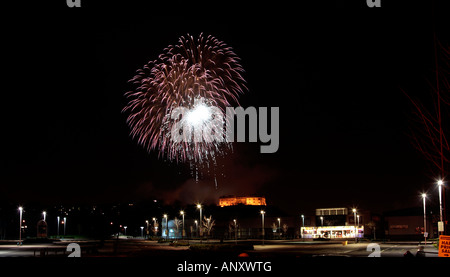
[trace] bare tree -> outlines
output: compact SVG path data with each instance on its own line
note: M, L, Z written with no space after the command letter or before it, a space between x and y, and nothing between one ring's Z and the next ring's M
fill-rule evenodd
M272 229L274 233L276 233L278 228L277 224L274 222L273 222L271 226L272 226Z
M176 228L176 235L177 237L179 233L179 229L182 225L182 220L179 220L176 216L174 219L174 224Z
M212 229L215 224L215 220L212 219L212 215L211 217L210 215L208 219L205 215L204 218L204 220L202 222L203 227L206 232L207 232L208 236L209 236Z
M410 137L413 145L423 156L426 160L430 162L432 174L442 180L449 175L450 153L450 148L448 138L450 138L450 82L449 78L450 74L450 47L445 47L437 40L435 34L434 39L435 49L434 53L435 71L435 80L432 82L428 81L430 88L430 94L431 98L426 101L412 97L402 89L402 91L408 98L413 106L413 123L414 128L410 128ZM445 188L443 185L443 214L445 223Z

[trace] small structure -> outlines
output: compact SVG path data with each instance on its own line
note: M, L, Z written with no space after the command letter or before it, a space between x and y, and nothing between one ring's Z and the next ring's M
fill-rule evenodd
M319 238L328 239L364 238L364 218L369 217L366 213L356 214L356 210L350 210L344 207L339 208L324 208L316 209L315 226L302 226L300 229L301 237L306 238L319 239Z

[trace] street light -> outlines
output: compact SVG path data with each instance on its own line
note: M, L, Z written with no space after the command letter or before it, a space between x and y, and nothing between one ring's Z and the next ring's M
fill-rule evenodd
M424 236L425 246L427 242L426 241L427 236L426 225L426 194L424 193L422 193L423 202L424 216Z
M185 234L185 228L184 224L185 226L184 219L184 215L185 215L183 210L181 210L180 213L182 216L182 238L184 238Z
M166 235L166 240L168 237L168 221L167 214L164 214L163 217L165 218L166 222L166 227L165 231L164 231Z
M439 198L440 216L440 222L438 224L438 231L441 232L441 236L444 232L443 216L442 199L442 191L443 181L441 180L439 180L437 184L438 184L439 190Z
M21 245L22 244L21 241L22 225L22 217L23 207L20 206L18 209L19 209L19 244L17 245Z
M196 220L194 220L195 226L195 230L199 231L198 230L198 221Z
M209 218L206 218L207 222L207 230L206 228L207 232L207 235L210 236L211 227L212 227L210 224L211 216L211 214Z
M57 216L57 237L59 237L59 228L60 220L60 216Z
M46 211L43 211L42 215L43 213L43 220L45 223L46 219Z
M354 214L354 221L355 227L354 231L355 239L355 243L357 240L357 234L356 219L356 210L354 207L352 210Z
M235 232L235 244L237 244L237 220L235 219L233 219Z
M197 209L199 209L200 213L199 229L199 235L201 238L202 234L202 230L201 226L202 218L202 206L201 204L197 204Z
M260 211L262 218L262 245L264 245L265 230L264 229L264 217L265 211L263 210Z
M302 213L301 217L302 219L302 226L304 229L304 216ZM303 233L301 228L300 230L300 234L303 239Z
M278 222L278 226L279 224L278 229L279 229L279 233L281 233L281 222L280 224L281 219L279 218L277 218Z
M321 224L322 227L323 225L323 216L320 216Z
M149 230L149 221L148 220L144 221L146 222L146 232L148 236Z
M66 234L66 229L67 221L66 223L67 219L66 217L63 218L64 232L64 237Z
M126 237L126 234L127 226L124 226L124 234Z
M155 232L154 230L154 233L156 236L157 234L156 219L154 216L152 219Z

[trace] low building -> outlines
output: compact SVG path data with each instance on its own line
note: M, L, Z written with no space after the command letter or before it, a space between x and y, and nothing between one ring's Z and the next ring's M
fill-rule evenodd
M266 206L266 201L265 197L247 196L239 196L241 197L233 196L224 196L219 198L219 206L222 207L228 206L243 205L262 206Z
M321 238L329 239L346 238L355 238L355 233L358 238L364 238L364 226L319 226L319 227L316 226L312 227L301 227L301 238L310 238L314 239Z
M384 213L385 233L387 239L396 240L408 239L409 240L423 240L425 233L424 222L423 207L412 207L414 208L409 208L390 211ZM436 237L437 229L437 216L434 216L431 211L426 214L426 231L428 239Z
M331 239L342 238L356 238L354 237L363 238L364 236L364 219L369 218L369 215L365 212L357 211L353 211L353 209L343 208L321 208L316 210L315 215L315 226L301 226L301 238L310 238L314 239L321 238Z

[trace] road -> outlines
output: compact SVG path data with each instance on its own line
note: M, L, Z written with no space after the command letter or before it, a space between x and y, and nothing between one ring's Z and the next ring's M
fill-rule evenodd
M285 243L275 244L271 243L264 245L254 245L254 254L265 253L276 255L289 255L299 257L335 256L352 257L367 257L370 255L382 257L403 257L408 250L412 255L416 256L420 246L416 243L379 243L374 245L368 250L369 242L347 244L345 246L341 243L326 242L322 243L318 242L283 242ZM430 245L426 245L423 249L425 257L437 257L437 249Z
M380 243L376 244L368 250L369 242L351 243L344 245L340 242L333 241L321 242L308 242L285 240L287 241L265 241L263 246L261 240L253 240L251 241L239 241L238 244L254 244L254 250L246 251L249 256L258 257L277 257L281 256L302 257L338 256L349 257L367 257L372 254L373 255L383 257L403 257L408 250L415 257L420 247L417 243L410 242L410 243L401 242L395 243ZM108 240L103 243L101 247L97 246L95 251L87 252L87 245L93 245L93 242L86 241L80 242L82 252L82 256L97 257L130 257L168 255L171 256L189 256L190 251L188 246L171 246L167 243L159 243L155 241L132 239L123 239L119 240ZM66 250L66 245L74 241L67 241L57 244L48 243L44 244L34 244L18 246L13 244L0 244L0 257L25 257L46 255L55 256L67 256L71 252ZM437 249L431 245L427 245L423 247L424 257L437 257ZM203 242L206 243L220 243L217 241ZM190 241L191 244L199 243L199 241ZM226 241L223 243L234 243L234 241ZM372 253L372 248L378 251Z
M44 250L46 254L61 255L65 254L66 246L60 246L49 244L35 244L31 245L24 245L20 246L14 245L0 245L0 257L27 257L40 256L42 250Z

